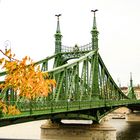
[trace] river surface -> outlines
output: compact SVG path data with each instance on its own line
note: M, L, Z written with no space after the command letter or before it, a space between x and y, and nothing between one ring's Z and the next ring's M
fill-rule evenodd
M40 128L41 124L45 123L45 120L41 121L37 121L25 123L14 125L4 127L0 127L0 139L6 138L11 139L33 139L35 140L40 139ZM111 125L117 129L117 140L140 140L140 122L126 122L125 119L111 119L109 122Z
M125 119L113 119L109 121L111 125L117 129L117 140L140 140L140 122L126 122Z

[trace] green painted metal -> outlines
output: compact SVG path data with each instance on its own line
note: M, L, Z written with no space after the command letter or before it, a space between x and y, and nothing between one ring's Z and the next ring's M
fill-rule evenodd
M3 76L7 74L7 72L5 70L4 72L0 72L0 76Z
M61 40L62 36L60 30L60 28L59 17L62 15L60 14L54 16L57 16L57 27L55 37L55 52L56 54L61 52Z
M95 9L97 10L92 10L90 11L94 13L93 26L91 33L92 35L92 49L98 49L98 35L99 33L97 29L96 21L96 17L95 13L99 10Z
M40 69L45 72L47 71L49 73L50 77L55 79L57 83L55 88L51 94L46 98L40 97L33 101L28 100L23 98L19 98L17 94L12 89L12 87L8 87L0 90L1 98L8 104L16 105L21 112L21 114L19 115L10 116L2 114L0 117L0 122L4 122L0 125L7 125L13 123L17 123L32 120L50 118L48 119L59 120L60 118L75 119L91 119L94 121L98 122L108 113L116 108L123 106L138 106L140 103L140 101L136 99L133 88L132 76L130 82L130 89L127 97L116 84L107 69L98 51L98 33L95 14L97 10L92 10L94 13L93 21L93 25L91 33L92 37L92 42L85 45L81 46L76 45L72 47L63 46L61 43L62 36L60 30L60 25L59 20L60 14L55 16L57 16L57 28L55 36L55 54L51 56L39 61L34 64L36 65L40 65ZM0 72L0 76L4 76L8 73L4 72ZM74 59L74 60L69 62L70 59Z
M93 119L93 121L98 122L108 113L113 110L117 108L122 106L133 105L138 105L140 104L140 100L131 100L127 99L125 100L121 100L117 101L107 100L106 103L106 107L105 105L105 101L101 100L92 102L90 101L70 101L72 102L64 101L60 101L56 102L50 101L43 101L45 102L40 101L34 102L36 101L32 101L32 114L30 111L30 102L26 101L19 102L15 102L13 103L14 105L15 103L22 113L19 115L4 115L0 117L0 126L1 126L18 123L35 120L46 119L57 119L57 117L62 119L65 114L65 119L70 119L71 114L73 114L73 119ZM6 119L6 123L5 121Z
M128 95L127 96L131 99L137 99L135 94L133 86L132 73L130 73L130 85L128 91Z

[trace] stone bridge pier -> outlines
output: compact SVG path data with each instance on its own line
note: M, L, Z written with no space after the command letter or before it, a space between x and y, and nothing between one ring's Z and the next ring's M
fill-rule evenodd
M106 122L99 124L62 124L52 123L52 121L48 120L45 124L41 125L41 140L116 140L116 129L112 127Z

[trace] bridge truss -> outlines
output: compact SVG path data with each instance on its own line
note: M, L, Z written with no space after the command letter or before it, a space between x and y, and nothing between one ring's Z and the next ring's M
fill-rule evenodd
M40 97L33 101L30 101L26 99L17 99L17 93L12 90L10 87L5 90L1 90L2 99L8 104L16 105L21 112L21 114L12 116L6 115L1 114L0 119L0 126L12 124L22 122L40 119L45 119L47 118L60 122L61 119L90 119L96 122L98 122L107 114L115 109L119 107L124 106L139 105L140 101L135 98L133 89L129 91L129 96L125 95L117 85L114 81L107 69L98 51L98 30L97 32L95 13L93 27L91 32L92 36L92 43L85 45L80 47L76 45L73 47L68 47L61 45L61 34L59 24L59 17L57 23L57 28L55 36L55 54L51 56L39 61L34 64L40 65L41 70L49 73L50 78L56 79L56 88L52 92L47 98ZM6 75L6 72L1 72L0 76Z

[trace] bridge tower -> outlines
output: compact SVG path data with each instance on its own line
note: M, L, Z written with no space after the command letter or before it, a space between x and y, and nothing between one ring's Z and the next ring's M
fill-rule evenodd
M98 73L99 69L98 54L98 35L99 33L97 29L96 18L96 12L99 10L95 9L97 10L92 10L90 11L94 13L93 22L93 26L91 31L92 39L92 49L95 50L96 50L95 56L93 56L91 64L92 68L91 71L92 69L92 81L94 81L92 84L92 94L91 99L93 99L98 100L99 98L99 82L98 77L99 79Z
M133 86L132 73L130 73L130 85L128 89L128 95L127 96L131 99L136 99L136 97Z
M62 37L60 29L59 16L60 18L61 14L55 15L57 18L57 27L56 32L54 36L55 36L55 54L62 52L61 51L61 41Z
M99 33L97 29L96 18L96 12L99 10L95 9L97 10L92 10L90 11L94 13L93 22L93 26L91 31L92 37L92 49L95 50L93 49L98 49L98 35Z
M55 54L56 54L54 62L53 68L57 67L63 64L64 64L63 58L61 54L62 50L62 42L61 41L62 37L60 29L60 24L59 19L61 15L62 14L58 14L54 15L57 17L57 26L55 36L54 34L55 40Z

